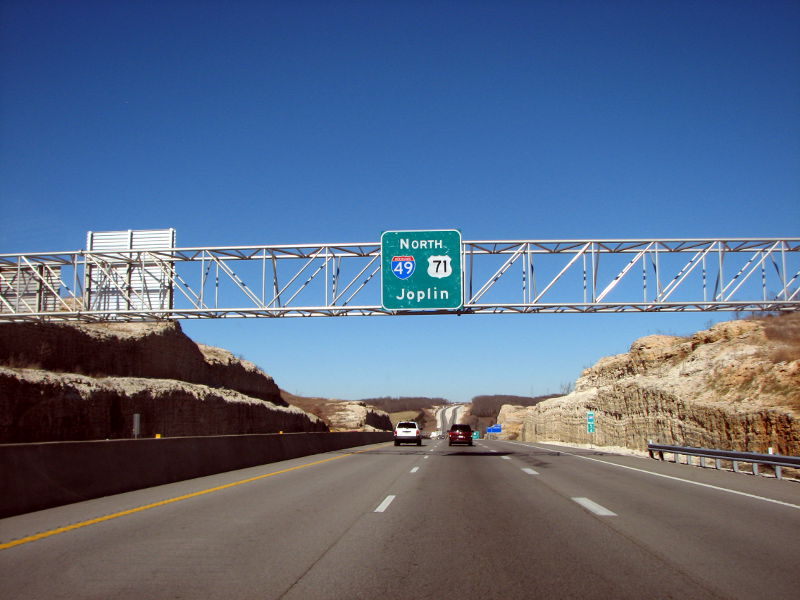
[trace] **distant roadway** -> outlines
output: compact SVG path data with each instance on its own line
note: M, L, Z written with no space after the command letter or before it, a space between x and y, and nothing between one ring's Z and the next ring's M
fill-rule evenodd
M453 424L458 423L461 413L465 410L465 406L460 404L455 404L440 408L436 411L437 426L438 430L444 432L448 431Z
M303 458L137 491L0 520L0 597L18 599L294 599L301 600L493 598L514 599L613 599L797 598L800 587L800 484L592 451L525 443L479 440L474 447L449 447L446 440L424 440L423 447L382 444Z

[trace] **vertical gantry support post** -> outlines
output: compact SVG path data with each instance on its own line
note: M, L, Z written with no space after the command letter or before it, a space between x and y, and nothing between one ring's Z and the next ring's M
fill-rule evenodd
M473 286L474 268L475 250L474 245L470 254L470 258L469 287L469 292L468 296L471 300L473 297Z
M279 285L277 267L277 259L274 250L271 253L273 272L273 300L270 304L274 303L279 309L281 307L281 303Z
M661 282L660 261L660 245L657 244L655 250L654 262L654 266L656 282L656 299L661 297L662 291L663 291Z
M707 286L707 271L706 256L705 253L702 257L702 281L703 301L704 303L708 301Z
M214 260L215 268L215 298L214 309L219 308L219 280L220 282L219 273L219 264L218 260Z
M266 305L266 250L262 250L261 255L261 276L262 280L261 291L261 296L260 300L262 305Z
M781 246L782 270L782 286L783 300L788 300L787 277L786 252L786 247L787 243L783 242Z
M332 290L332 300L331 304L336 305L338 293L342 256L337 256L334 261L333 275Z
M587 261L587 257L584 253L583 260L583 303L586 304L588 303L588 284Z
M324 283L323 285L324 289L325 307L330 305L329 291L329 287L328 283L331 275L329 265L329 247L326 246L324 256Z
M522 267L522 302L524 305L528 304L528 293L527 276L528 262L527 243L526 246L526 251L523 255L523 260L521 261Z
M718 276L718 290L714 300L718 301L722 299L724 292L725 287L724 276L724 269L723 248L722 241L718 241L714 243L717 247L718 253L718 265L719 269Z
M591 263L592 273L592 303L596 303L597 291L597 279L599 268L599 253L596 252L596 243L592 241L591 246L592 265Z

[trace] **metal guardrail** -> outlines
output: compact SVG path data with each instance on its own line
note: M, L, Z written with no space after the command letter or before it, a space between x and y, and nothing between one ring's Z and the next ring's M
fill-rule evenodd
M800 469L800 457L781 455L731 451L713 449L654 444L650 443L647 448L651 458L656 458L657 453L660 460L664 460L664 453L673 453L674 463L680 463L680 456L686 456L686 464L689 464L689 457L700 457L700 467L705 467L705 459L714 459L716 469L720 469L722 460L732 461L734 472L739 472L739 462L752 463L752 470L754 475L759 475L759 465L768 465L774 467L777 480L782 478L782 467Z

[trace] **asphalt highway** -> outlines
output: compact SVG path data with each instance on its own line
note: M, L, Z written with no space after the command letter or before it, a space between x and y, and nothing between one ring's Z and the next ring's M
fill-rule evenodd
M478 441L474 447L449 447L446 440L426 440L422 447L384 444L319 455L147 489L0 520L0 599L245 598L274 599L487 598L522 599L548 598L613 599L796 598L800 587L800 484L587 450L499 441Z

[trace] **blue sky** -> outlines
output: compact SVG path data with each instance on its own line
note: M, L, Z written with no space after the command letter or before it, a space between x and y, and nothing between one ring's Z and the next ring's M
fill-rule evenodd
M800 228L800 2L581 1L215 2L55 2L4 0L0 12L0 252L76 250L84 247L86 231L175 227L179 246L376 242L384 230L458 228L466 239L520 239L798 236ZM652 333L690 333L730 313L690 315L565 315L186 321L183 329L197 341L225 347L257 363L290 392L345 398L385 395L433 395L461 401L481 393L553 393L602 356L625 351L635 338Z

